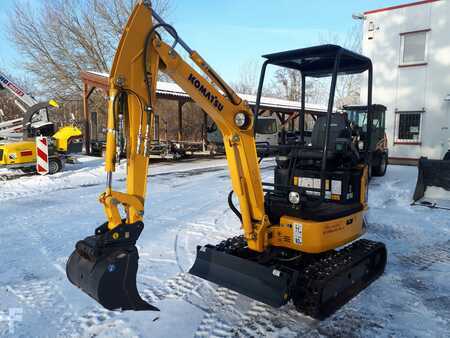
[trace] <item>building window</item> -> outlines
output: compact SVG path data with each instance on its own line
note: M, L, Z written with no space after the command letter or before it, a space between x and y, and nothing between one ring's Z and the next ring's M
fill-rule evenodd
M401 65L407 65L422 64L426 62L427 46L427 34L429 30L423 30L425 31L420 31L401 34Z
M422 115L423 111L416 111L412 112L397 112L396 117L396 134L395 143L408 143L417 144L421 142L421 131Z

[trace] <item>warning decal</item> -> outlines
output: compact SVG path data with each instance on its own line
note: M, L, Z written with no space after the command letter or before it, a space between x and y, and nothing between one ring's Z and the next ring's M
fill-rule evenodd
M302 224L298 223L294 223L293 226L293 240L294 244L298 244L298 245L302 244Z

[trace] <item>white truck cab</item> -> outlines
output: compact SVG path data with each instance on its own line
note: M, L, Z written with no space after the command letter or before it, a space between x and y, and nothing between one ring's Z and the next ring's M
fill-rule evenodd
M272 116L259 116L257 120L255 128L256 130L256 143L257 147L272 146L277 146L278 144L279 134L278 125L276 117Z
M255 140L258 151L267 151L267 147L273 146L277 146L279 143L279 128L277 120L275 116L259 116L256 122L256 135ZM208 146L209 150L212 155L217 154L224 154L223 140L222 135L220 131L214 123L207 130L207 136Z

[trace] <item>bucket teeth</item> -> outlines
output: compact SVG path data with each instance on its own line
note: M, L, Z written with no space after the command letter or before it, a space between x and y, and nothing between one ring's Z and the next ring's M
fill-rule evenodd
M118 309L127 310L144 310L159 311L156 307L149 304L140 297L136 284L136 278L139 256L135 244L143 227L142 221L132 224L124 224L114 229L113 233L97 229L96 235L88 237L76 244L76 249L71 255L66 266L66 271L69 281L96 300L104 307L110 310Z

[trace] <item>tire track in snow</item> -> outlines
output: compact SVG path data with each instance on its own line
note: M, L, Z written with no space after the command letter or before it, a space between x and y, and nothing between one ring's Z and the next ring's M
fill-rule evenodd
M218 287L214 289L214 294L207 299L208 303L208 307L205 311L205 314L194 335L194 337L229 337L232 333L233 327L223 319L225 313L237 313L236 308L234 307L239 296L237 292L231 290L223 287Z
M367 228L371 230L369 231L374 234L374 235L382 240L401 240L405 239L408 235L408 234L398 229L391 226L384 224L371 222L367 224Z
M417 250L411 255L398 255L400 262L408 266L414 266L422 270L426 270L430 268L434 263L443 263L450 264L450 239L449 241L434 244L422 247Z
M82 315L73 316L64 324L66 324L58 334L59 337L134 337L138 337L138 334L130 328L124 320L116 318L120 312L110 311L96 306L96 309L90 311Z
M184 299L188 295L192 293L196 293L196 289L204 282L200 279L187 273L180 273L175 276L166 280L160 286L155 286L154 283L150 284L149 282L144 280L141 284L142 284L141 296L145 299L151 303L157 302L169 298L177 298Z

